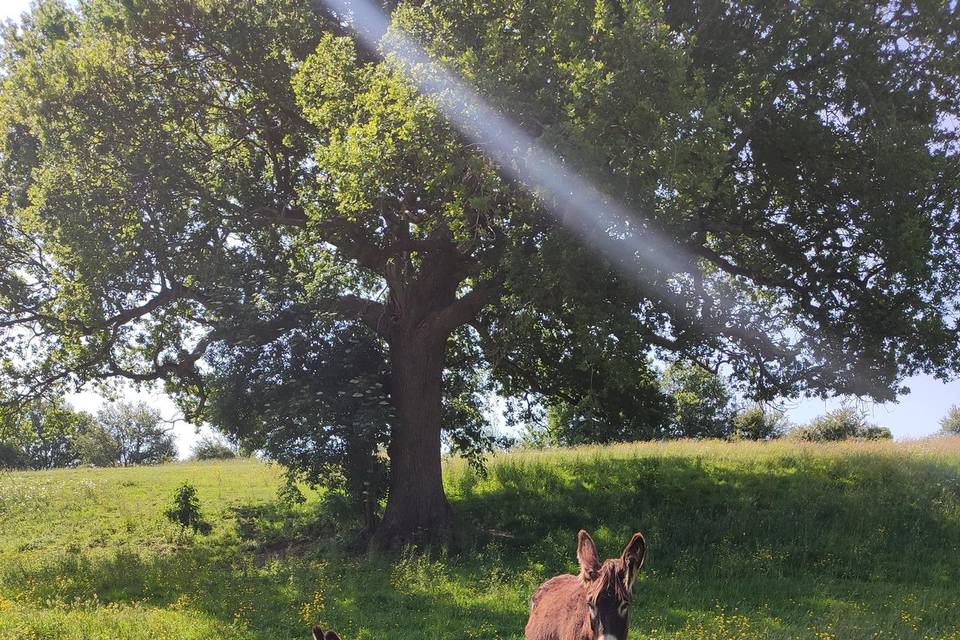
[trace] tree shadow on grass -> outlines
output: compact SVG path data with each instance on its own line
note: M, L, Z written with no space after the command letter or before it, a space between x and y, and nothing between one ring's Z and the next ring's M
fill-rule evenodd
M463 474L452 489L460 518L475 531L510 531L510 542L522 564L542 563L548 573L571 569L573 540L580 527L593 531L604 556L617 556L633 531L642 530L648 538L648 566L668 574L731 579L761 576L779 578L810 574L832 579L879 580L948 585L960 574L960 555L943 551L960 549L960 486L956 470L926 461L864 456L834 459L789 455L733 464L684 456L598 458L552 461L546 464L506 462L493 466L486 481Z
M261 640L305 637L311 623L339 629L347 640L411 638L494 638L520 640L526 620L526 601L544 576L541 568L528 566L495 549L466 560L410 554L392 560L373 558L304 558L291 555L259 567L245 558L227 557L206 548L192 548L161 556L122 554L96 559L81 557L14 575L8 570L4 575L4 590L16 589L18 585L43 584L43 589L23 590L19 596L45 608L90 600L96 593L100 603L117 603L189 611L239 630L234 637ZM911 628L898 628L903 610L918 615L933 604L947 611L954 598L946 589L932 600L924 590L908 589L917 600L911 609L897 585L870 586L864 583L822 582L809 576L797 580L696 578L664 574L654 569L638 583L631 618L634 631L655 638L704 637L742 639L811 637L809 630L825 620L837 624L848 618L853 629L882 629L886 638L919 638ZM956 626L956 618L924 621L920 630L934 638ZM711 631L716 625L736 625L735 635ZM878 607L891 609L882 620L875 619L883 613ZM842 637L870 637L856 634Z
M542 579L575 569L574 540L578 528L592 529L605 558L617 555L634 529L648 535L649 557L633 609L632 628L651 637L807 637L823 619L890 630L884 637L920 637L910 629L898 631L896 616L936 609L943 615L916 624L931 636L960 623L949 609L952 582L960 573L957 471L921 462L864 457L836 460L797 456L728 464L718 460L663 456L502 463L492 466L489 479L461 474L450 488L460 521L473 531L472 543L457 556L407 554L393 559L346 556L321 538L330 536L319 514L309 514L298 524L278 505L237 510L237 535L163 551L77 552L55 558L14 563L0 570L3 593L42 607L97 601L193 611L239 629L236 638L303 638L313 622L340 629L347 640L416 637L520 639L526 619L528 599ZM742 625L726 636L710 631L710 624Z
M546 575L575 571L574 538L580 527L593 531L603 557L616 557L634 529L643 531L649 540L645 580L638 585L633 628L652 637L671 632L683 637L808 638L824 621L859 638L869 629L895 637L939 637L960 628L960 614L950 608L952 586L960 575L960 484L956 468L930 460L870 455L830 457L790 454L747 460L683 456L571 457L545 463L519 457L493 466L486 480L468 473L453 478L451 489L460 518L477 532L509 532L514 568L537 566ZM711 630L710 624L737 626L725 631Z
M410 633L426 633L420 637L483 638L521 638L524 621L522 608L486 596L489 574L448 559L432 560L426 555L409 554L399 558L340 556L330 545L295 546L290 553L273 554L278 541L275 530L262 531L264 545L220 544L199 541L160 554L122 550L107 553L73 552L42 560L8 565L0 570L0 583L6 596L39 609L101 606L111 604L189 611L239 630L236 637L260 640L307 637L312 623L337 628L350 640L408 637ZM241 521L241 528L252 531L250 521Z

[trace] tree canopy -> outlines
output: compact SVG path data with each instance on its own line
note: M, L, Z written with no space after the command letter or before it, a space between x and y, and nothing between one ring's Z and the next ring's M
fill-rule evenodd
M22 406L0 408L0 468L16 468L45 469L73 466L84 459L83 439L94 427L94 420L89 414L76 411L60 399L39 399Z
M39 3L20 28L8 26L3 36L0 108L0 316L3 384L20 397L104 377L165 382L189 412L202 418L225 388L256 392L223 377L235 369L208 363L251 362L299 342L324 365L320 346L345 330L383 356L391 494L378 542L403 542L419 531L449 531L450 512L440 482L441 425L475 437L481 386L488 384L507 397L532 393L579 402L624 379L646 380L651 350L727 369L759 398L802 393L853 393L889 400L905 376L922 372L945 376L960 368L956 283L960 269L960 173L957 126L960 15L946 2L805 3L518 0L385 3L396 33L406 33L542 147L622 205L623 217L598 231L615 240L654 231L671 242L649 250L671 253L670 269L632 255L595 255L554 216L564 203L513 178L505 164L537 161L518 140L516 158L495 160L442 116L441 97L418 92L397 57L358 41L347 16L294 0L92 0L74 8L56 0ZM326 429L340 410L299 398L306 432ZM615 411L633 412L630 395L622 395ZM321 376L325 391L343 382ZM637 412L649 402L638 392Z
M945 416L940 422L941 432L945 434L954 435L960 435L960 405L955 405L950 408Z
M731 390L722 378L698 365L686 366L674 364L669 367L664 375L664 386L674 401L674 414L670 423L671 435L675 437L688 438L727 438L734 434L734 418L736 414L736 408Z
M103 431L110 436L115 444L115 462L123 466L161 463L176 459L177 452L171 428L163 424L159 412L145 403L120 402L103 407L97 414L97 421Z

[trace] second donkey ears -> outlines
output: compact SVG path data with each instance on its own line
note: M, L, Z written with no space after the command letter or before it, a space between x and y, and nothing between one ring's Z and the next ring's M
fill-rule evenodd
M577 557L581 570L581 578L588 581L596 578L601 567L601 563L593 540L585 530L580 530L578 534ZM619 560L623 563L630 585L644 562L646 544L643 535L637 531L632 537L624 549Z
M313 627L312 633L314 640L341 640L340 636L335 632L331 630L324 633L321 627L318 625Z

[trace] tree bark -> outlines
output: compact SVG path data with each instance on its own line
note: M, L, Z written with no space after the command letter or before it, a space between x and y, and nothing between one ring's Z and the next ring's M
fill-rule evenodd
M447 334L443 331L433 331L428 335L415 331L404 331L389 340L391 364L391 398L397 417L388 450L391 476L388 500L384 516L371 540L371 550L392 551L407 545L449 544L453 531L453 514L442 485L441 460L442 380Z

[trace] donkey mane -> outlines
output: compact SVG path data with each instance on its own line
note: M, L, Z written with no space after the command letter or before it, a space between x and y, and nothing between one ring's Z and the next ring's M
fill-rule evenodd
M623 576L619 575L621 568L619 561L608 561L603 564L598 572L595 580L592 584L588 584L588 591L592 594L598 594L607 593L620 601L629 603L633 597L632 590L628 588L628 584L626 574L627 569L623 568Z

